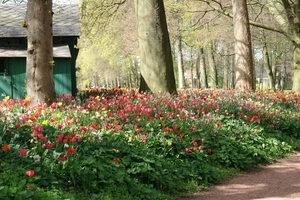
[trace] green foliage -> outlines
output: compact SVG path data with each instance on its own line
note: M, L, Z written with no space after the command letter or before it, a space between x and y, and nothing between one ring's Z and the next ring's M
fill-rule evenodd
M230 91L215 90L208 93L201 91L183 91L176 96L165 94L141 94L125 88L115 88L111 90L89 90L81 91L80 98L62 95L60 101L48 107L42 106L28 107L28 99L16 102L8 97L1 101L0 116L0 199L47 199L52 197L74 199L172 199L172 196L184 195L196 190L227 179L240 171L255 167L259 164L272 162L287 155L294 149L299 149L299 127L294 124L299 124L299 96L292 94L255 93L241 94Z

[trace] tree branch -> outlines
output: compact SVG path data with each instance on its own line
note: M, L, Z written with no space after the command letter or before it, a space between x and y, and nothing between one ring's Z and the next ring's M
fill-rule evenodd
M270 26L257 22L249 20L249 24L256 27L271 31L279 33L287 37L289 40L294 41L294 39L291 34L281 29L278 29L274 27ZM225 10L222 6L221 3L217 2L214 0L200 0L200 1L204 2L210 7L221 14L222 14L228 17L233 18L233 15ZM218 4L220 8L217 7L211 4L211 2L214 2Z

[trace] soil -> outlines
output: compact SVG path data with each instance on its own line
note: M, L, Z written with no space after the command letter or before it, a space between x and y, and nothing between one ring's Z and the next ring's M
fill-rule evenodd
M246 172L236 176L224 182L219 185L212 186L208 189L184 198L183 196L177 200L300 200L300 153L298 152L291 155L272 164L265 166L261 166L258 168L249 172Z

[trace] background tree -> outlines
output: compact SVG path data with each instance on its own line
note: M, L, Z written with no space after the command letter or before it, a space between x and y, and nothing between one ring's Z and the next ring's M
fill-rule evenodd
M165 5L171 46L174 57L174 67L178 62L178 67L174 68L179 87L179 76L186 81L186 86L195 87L195 83L201 79L196 74L198 55L198 49L204 48L206 76L209 87L221 86L233 88L236 81L232 78L235 73L232 62L234 37L233 38L232 0L184 0L180 1L164 0ZM101 75L98 82L108 82L112 84L118 83L135 87L139 81L140 63L138 48L137 32L135 21L133 1L117 0L106 1L84 0L81 7L82 19L81 17L82 34L79 44L80 50L78 60L78 66L83 69L78 72L80 80L90 80L91 85L95 84L95 78L87 74L92 71ZM264 43L266 43L271 68L276 88L291 89L291 67L292 41L288 39L282 26L278 23L273 14L269 10L269 3L276 2L281 15L285 18L281 0L269 1L248 0L248 10L250 19L251 29L255 66L257 76L266 82L261 82L262 88L270 87L266 70L261 63ZM181 55L175 46L178 42L179 37L181 41ZM216 68L209 66L211 56L212 52ZM265 40L262 36L261 27L265 29ZM186 76L180 75L180 71L184 71ZM82 70L88 66L89 70ZM95 52L85 54L84 52Z
M78 83L79 87L84 87L87 85L100 86L94 84L95 82L93 76L89 76L89 72L93 71L99 78L98 83L102 86L110 87L111 86L116 86L116 80L123 85L125 84L132 87L137 87L139 80L139 67L136 61L138 54L138 42L134 11L134 1L123 1L119 0L107 1L90 0L88 1L84 1L81 6L81 30L82 34L79 43L80 51L77 64L80 69L77 74L79 78Z
M53 72L54 61L53 60L53 45L52 22L52 0L28 0L27 7L27 15L26 19L27 25L27 42L28 40L27 48L28 56L27 54L26 75L26 88L27 96L30 97L32 105L36 105L40 103L45 103L49 105L56 101L56 97L54 85Z
M260 23L257 19L261 17L261 14L254 17L254 20L250 20L250 24L256 27L281 34L285 36L287 40L291 42L293 46L293 65L293 83L292 90L298 93L300 92L300 49L300 44L299 40L300 36L299 26L300 20L300 14L299 0L270 0L262 1L252 0L247 3L253 6L257 6L259 13L263 13L266 9L270 15L276 20L276 24L269 23L270 21L264 23ZM204 2L209 5L211 9L223 14L229 17L233 17L223 5L219 1L215 0L198 0Z
M233 10L233 22L234 26L235 46L235 58L236 78L235 89L242 91L249 90L253 90L253 60L252 51L251 38L247 6L246 0L232 0Z
M1 0L0 2L1 4L10 3L25 3L28 1L26 0Z
M157 91L165 92L176 93L176 86L174 73L172 56L169 37L166 20L163 0L148 0L150 1L135 0L136 16L137 20L137 24L139 39L140 52L141 68L141 75L145 81L149 89L153 92L159 92ZM144 91L148 88L144 86L145 87L140 87L140 91Z

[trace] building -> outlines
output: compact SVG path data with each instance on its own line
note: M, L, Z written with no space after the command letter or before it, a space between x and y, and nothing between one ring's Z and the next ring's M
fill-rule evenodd
M15 99L22 98L26 96L25 88L26 76L27 37L27 30L24 26L27 8L26 4L4 4L0 6L0 99L4 99L5 95ZM66 94L76 95L76 76L75 67L78 50L76 46L80 33L79 9L78 5L70 4L66 4L62 5L53 5L53 54L55 65L53 71L54 75L55 89L57 95Z

